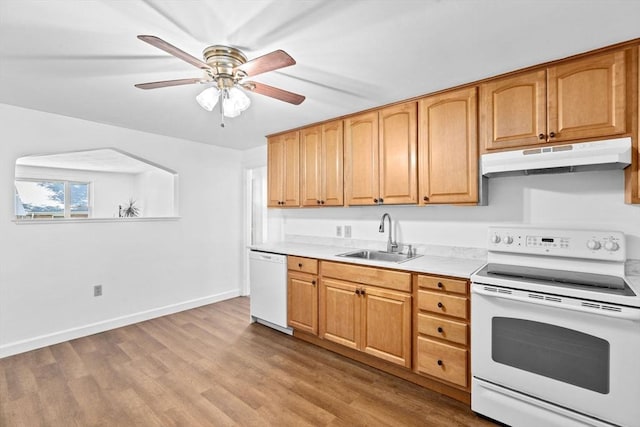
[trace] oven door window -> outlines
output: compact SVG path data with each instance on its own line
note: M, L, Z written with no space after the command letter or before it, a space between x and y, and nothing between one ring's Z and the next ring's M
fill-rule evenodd
M574 330L540 322L504 317L493 317L492 322L492 359L496 362L600 393L609 394L609 344L606 340Z

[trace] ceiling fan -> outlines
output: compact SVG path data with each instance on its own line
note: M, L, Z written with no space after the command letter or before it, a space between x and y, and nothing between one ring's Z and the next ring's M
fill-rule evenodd
M213 45L204 49L203 54L204 62L165 41L155 36L149 35L137 35L138 38L204 71L204 77L172 80L136 84L135 87L142 89L154 89L158 88L199 83L212 84L195 98L199 104L208 111L212 111L216 104L220 103L221 121L221 126L224 127L224 117L236 117L250 105L250 100L240 88L296 105L300 104L305 100L304 96L258 82L244 80L245 78L293 65L297 62L283 50L278 50L248 61L246 56L237 48L221 45Z

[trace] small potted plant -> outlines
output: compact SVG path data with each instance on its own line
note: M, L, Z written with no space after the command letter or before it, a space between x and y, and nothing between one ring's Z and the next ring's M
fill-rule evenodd
M135 206L136 201L131 198L130 198L128 203L124 207L120 206L119 208L120 216L123 217L138 217L140 213L140 209L139 208Z

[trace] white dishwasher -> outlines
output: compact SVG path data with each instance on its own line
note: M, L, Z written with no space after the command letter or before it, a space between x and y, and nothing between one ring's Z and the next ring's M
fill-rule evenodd
M251 250L249 255L250 265L250 313L252 322L257 322L291 335L293 330L287 327L287 259L286 255Z

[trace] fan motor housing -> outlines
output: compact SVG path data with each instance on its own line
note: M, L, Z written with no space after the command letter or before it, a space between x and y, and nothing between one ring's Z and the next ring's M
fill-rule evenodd
M234 74L233 70L234 68L247 62L246 56L238 49L232 47L221 45L213 45L204 49L203 54L204 61L213 69L215 75L230 76L231 78Z

